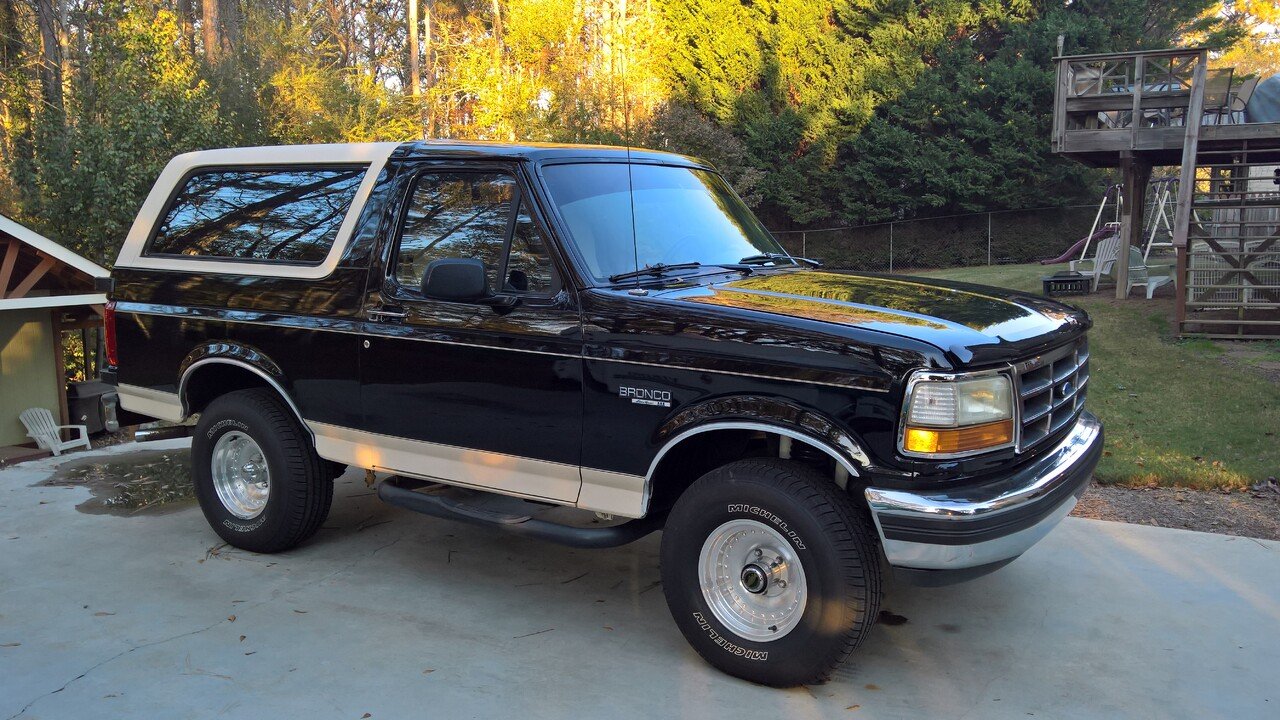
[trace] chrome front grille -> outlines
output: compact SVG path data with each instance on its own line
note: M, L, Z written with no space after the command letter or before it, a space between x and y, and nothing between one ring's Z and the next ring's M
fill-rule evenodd
M1020 405L1021 433L1019 443L1019 450L1032 448L1073 421L1083 408L1089 375L1089 353L1087 340L1083 338L1073 343L1015 365Z

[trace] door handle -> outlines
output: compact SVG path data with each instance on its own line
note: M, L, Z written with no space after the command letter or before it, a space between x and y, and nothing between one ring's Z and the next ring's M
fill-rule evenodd
M407 312L382 309L371 309L366 312L371 319L378 320L403 319L409 316Z

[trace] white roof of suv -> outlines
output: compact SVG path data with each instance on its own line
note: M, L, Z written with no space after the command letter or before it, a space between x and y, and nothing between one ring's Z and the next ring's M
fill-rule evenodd
M382 143L279 146L205 150L178 155L169 162L154 185L131 227L115 264L119 268L157 269L202 273L225 273L315 279L331 274L345 250L358 217L386 160L401 143ZM358 188L333 244L323 262L316 265L291 265L274 262L260 262L211 258L147 257L142 252L160 216L165 210L180 183L194 170L211 167L340 164L347 163L367 164L367 172Z

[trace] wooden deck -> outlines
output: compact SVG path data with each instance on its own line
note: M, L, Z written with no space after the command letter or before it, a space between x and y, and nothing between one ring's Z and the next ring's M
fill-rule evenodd
M53 453L33 446L15 445L13 446L0 446L0 468L6 467L30 460L40 459L50 457Z
M1144 52L1058 57L1052 150L1097 167L1120 167L1122 155L1136 156L1151 166L1179 165L1192 135L1199 149L1230 149L1248 141L1257 161L1265 150L1274 152L1273 159L1280 160L1280 123L1246 123L1240 90L1246 83L1230 69L1208 69L1206 49L1193 48Z
M1130 153L1154 166L1176 166L1181 164L1186 133L1182 126L1134 129L1124 128L1120 129L1068 130L1063 132L1054 151L1095 167L1119 167L1121 154ZM1201 127L1198 145L1198 151L1233 150L1248 142L1251 155L1258 161L1269 161L1280 165L1280 123L1260 123Z
M1122 169L1125 211L1121 235L1140 246L1143 220L1126 209L1143 207L1143 193L1154 166L1180 166L1173 244L1177 254L1178 316L1180 334L1240 338L1280 338L1280 123L1246 123L1243 93L1248 84L1230 69L1208 67L1208 51L1201 48L1058 57L1052 140L1053 151L1092 166ZM1121 289L1128 271L1126 253L1120 253L1115 266Z

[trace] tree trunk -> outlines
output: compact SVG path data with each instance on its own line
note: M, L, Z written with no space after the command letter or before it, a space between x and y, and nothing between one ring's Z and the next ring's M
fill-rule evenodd
M347 20L346 5L333 0L327 0L323 6L323 12L327 15L331 36L340 53L340 66L344 68L352 67L355 51L354 42L351 36L350 24Z
M220 0L201 0L201 29L206 60L212 65L218 64L222 56L222 50L220 26Z
M25 121L28 104L25 97L18 97L14 94L7 93L0 96L0 162L5 167L0 172L0 178L8 179L16 162L17 135L19 116ZM0 78L7 82L13 81L22 71L23 59L23 44L18 25L16 10L11 2L2 2L0 6Z
M422 14L423 18L422 49L422 60L424 64L426 88L430 88L434 86L433 29L432 5L428 4L423 9Z
M196 53L196 38L194 26L195 11L194 8L194 0L177 0L176 7L180 28L187 50L193 55Z
M432 6L428 5L424 8L423 15L424 26L423 31L423 38L424 46L422 50L426 88L431 89L435 83L435 77ZM424 104L422 109L423 117L424 135L429 138L436 136L436 123L433 105L429 102Z
M62 56L59 29L60 22L58 0L36 0L37 23L41 39L40 79L43 99L48 108L61 111L63 107L62 66Z
M408 22L409 54L408 58L410 94L415 100L419 95L421 86L420 63L418 4L417 0L407 0Z
M501 13L500 0L491 0L492 18L492 28L495 41L498 46L501 47L503 35L503 23Z
M427 119L420 97L421 87L418 0L407 0L409 49L409 92L419 116L419 129L425 134Z
M219 14L222 46L221 50L224 57L234 54L242 45L243 25L243 14L238 0L219 0L220 4Z

